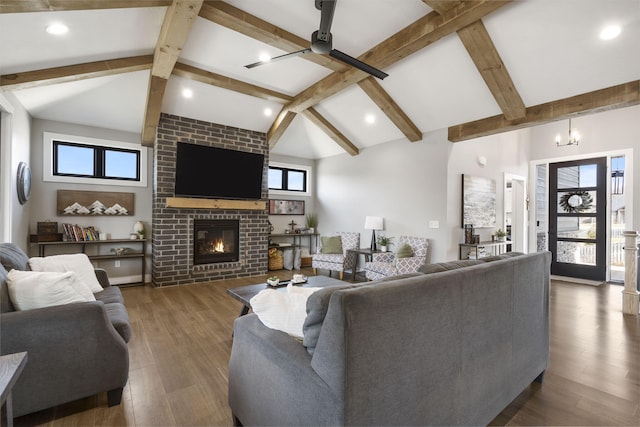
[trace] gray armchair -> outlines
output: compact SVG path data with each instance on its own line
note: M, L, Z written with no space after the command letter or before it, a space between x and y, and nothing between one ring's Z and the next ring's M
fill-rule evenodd
M0 354L4 355L24 351L28 352L28 362L13 390L13 412L16 417L106 391L109 406L120 404L123 389L128 380L129 360L127 343L131 335L128 317L119 288L110 286L105 270L96 270L96 275L104 290L94 294L98 301L77 303L22 311L16 311L9 297L6 279L9 269L27 270L28 256L14 244L0 243Z

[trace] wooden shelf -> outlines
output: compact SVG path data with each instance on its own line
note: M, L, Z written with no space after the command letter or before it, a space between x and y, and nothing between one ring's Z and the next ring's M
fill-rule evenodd
M266 210L266 201L258 200L237 200L215 199L185 198L175 197L166 197L166 208L180 208L203 209L224 209L247 210Z
M93 246L108 244L119 244L123 243L132 244L142 244L141 252L130 252L122 255L110 254L103 254L91 255L87 254L88 258L92 261L119 260L122 259L140 259L141 263L141 271L142 279L138 284L143 286L144 284L146 269L146 243L149 239L109 239L105 240L85 241L68 241L46 242L38 242L37 244L39 248L39 257L45 257L45 250L47 246L59 246L80 245L82 253L85 253L86 245Z

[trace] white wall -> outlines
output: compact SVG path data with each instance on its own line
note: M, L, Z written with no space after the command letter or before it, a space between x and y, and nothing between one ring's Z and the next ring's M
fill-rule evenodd
M306 221L306 214L316 212L315 203L315 175L315 161L311 159L306 159L295 157L274 154L270 154L269 159L270 164L274 162L291 165L291 167L302 166L310 168L309 195L289 195L276 194L272 191L269 192L269 199L294 200L301 200L305 202L305 215L269 215L269 220L274 229L273 233L280 234L291 228L287 225L293 221L297 224L295 228L300 228L305 227ZM291 240L284 238L274 238L274 241L286 242ZM302 244L307 245L307 239L303 239Z
M0 93L0 108L3 112L2 127L2 143L0 159L0 188L2 192L0 212L0 222L2 229L2 241L15 243L26 251L28 244L28 230L30 213L34 198L33 193L30 200L22 206L18 200L16 186L18 164L23 161L27 163L33 172L34 165L31 158L30 143L30 137L31 117L12 93Z
M35 234L37 229L37 222L48 220L58 222L58 224L69 223L85 226L93 225L100 231L110 234L110 238L128 238L136 221L142 221L145 226L147 238L151 236L152 206L152 164L153 156L150 147L147 159L147 187L112 186L53 182L43 181L43 131L140 144L140 134L38 119L34 119L32 127L32 170L34 185L31 203L30 233ZM58 216L56 212L57 194L58 189L70 190L132 192L135 200L134 215L113 217L109 216ZM95 264L106 269L113 283L120 283L119 278L125 278L140 273L138 261L122 262L120 268L115 268L115 262L111 260ZM146 251L149 255L147 263L147 272L150 272L150 243ZM32 244L31 256L37 255L37 246ZM131 247L139 250L139 244Z
M323 159L317 161L317 193L316 206L319 217L319 227L321 234L326 235L339 231L352 231L361 233L360 247L369 247L372 231L364 229L365 216L383 216L385 229L380 233L397 238L402 235L427 237L430 242L430 260L435 261L445 260L450 233L447 229L447 157L450 146L443 131L425 136L423 141L412 143L404 139L361 150L358 156L341 155ZM440 222L440 228L429 228L429 220Z

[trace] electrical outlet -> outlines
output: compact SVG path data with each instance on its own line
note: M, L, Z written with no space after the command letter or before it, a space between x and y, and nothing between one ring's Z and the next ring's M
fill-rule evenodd
M431 228L435 229L439 228L439 221L437 220L430 220L429 223L429 228Z
M116 260L115 263L115 267L118 268L121 266L120 261L121 260Z

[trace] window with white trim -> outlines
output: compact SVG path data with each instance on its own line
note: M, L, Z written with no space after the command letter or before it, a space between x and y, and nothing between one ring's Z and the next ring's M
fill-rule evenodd
M147 148L135 144L118 141L104 140L45 132L43 140L44 146L44 181L68 182L107 185L146 186L147 164Z
M311 195L311 190L310 186L311 178L311 167L308 166L271 162L268 169L268 186L270 194L291 195L303 195L307 196Z

